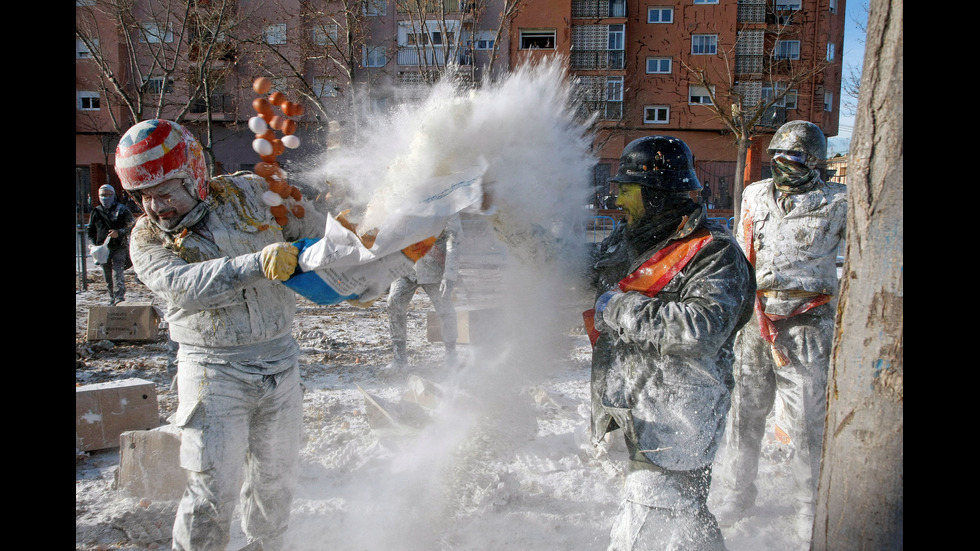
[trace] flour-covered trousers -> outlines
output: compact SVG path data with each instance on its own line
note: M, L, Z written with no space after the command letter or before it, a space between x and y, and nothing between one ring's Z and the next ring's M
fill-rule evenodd
M829 303L792 318L774 322L778 332L776 343L787 353L789 364L782 367L776 366L768 343L762 339L756 316L742 329L736 340L734 373L736 381L726 434L727 447L721 473L723 484L730 492L729 499L734 499L742 509L754 504L757 492L755 483L767 416L774 406L777 394L782 401L783 416L778 425L790 438L795 451L791 459L795 505L799 513L812 514L819 471L826 410L827 379L834 327L834 307Z
M458 337L457 317L452 300L452 292L447 292L444 296L439 290L439 283L423 284L417 283L411 279L402 277L392 283L387 300L387 304L392 340L396 342L407 342L407 312L409 304L418 288L421 287L427 294L439 318L443 341L448 344L455 344Z
M708 510L707 499L711 481L711 465L690 471L671 471L659 468L647 462L630 461L626 478L624 498L611 530L609 551L725 551L724 539L716 519Z
M280 550L287 527L295 481L302 426L302 396L298 365L293 355L290 367L274 375L251 374L227 365L202 363L179 357L178 378L179 405L176 425L181 427L180 462L188 477L186 488L179 505L173 531L173 549L192 551L224 550L230 540L230 521L237 502L241 504L242 528L249 542L260 540L265 551Z
M102 269L107 286L108 293L113 301L124 301L126 289L125 284L124 273L128 257L128 251L127 247L120 247L111 251L108 261L104 264L100 265Z

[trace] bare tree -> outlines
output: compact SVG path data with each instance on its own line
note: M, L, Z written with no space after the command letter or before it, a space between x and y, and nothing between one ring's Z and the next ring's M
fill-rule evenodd
M903 310L904 285L903 250L903 6L901 0L871 0L860 97L849 164L848 187L849 212L847 230L848 240L828 392L828 409L812 549L878 550L903 548L904 499L903 422L904 339Z
M750 34L744 29L739 32L736 43L726 50L719 47L720 64L714 56L691 56L680 61L691 77L693 83L704 90L710 101L704 105L731 135L736 149L736 166L733 196L735 224L739 221L742 190L746 184L744 174L748 151L755 136L774 131L783 121L773 115L785 101L800 85L808 82L825 70L830 62L816 54L810 59L774 47L788 38L798 38L807 34L816 23L812 14L794 10L787 15L768 14L772 22L765 34L765 45L762 56L745 56L749 66L739 64L740 50ZM755 78L745 78L746 74L759 75Z
M152 118L166 118L179 122L197 105L203 101L206 124L204 146L214 168L212 130L213 96L234 64L229 58L235 54L225 38L237 22L232 16L236 4L233 0L142 2L127 0L99 0L90 6L80 7L76 13L76 38L84 44L96 69L96 81L88 83L98 88L114 132L119 135L135 122ZM116 107L122 108L120 117Z

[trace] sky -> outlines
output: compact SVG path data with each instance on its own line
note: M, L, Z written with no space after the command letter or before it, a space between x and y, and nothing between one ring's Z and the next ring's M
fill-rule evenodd
M845 8L845 16L846 22L842 57L843 65L842 75L846 78L853 69L859 72L863 64L865 45L865 31L868 13L868 0L857 0L851 2L847 2ZM839 120L839 129L838 136L828 139L828 154L832 156L837 153L846 154L853 129L855 116L853 105L849 106L847 103L856 104L856 100L848 98L842 89L841 113Z

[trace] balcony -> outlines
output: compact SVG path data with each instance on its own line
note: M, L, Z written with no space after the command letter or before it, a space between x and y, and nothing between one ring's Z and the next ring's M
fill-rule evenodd
M735 72L737 75L756 74L761 74L765 66L765 56L761 55L744 55L738 54L735 59Z
M625 68L625 56L623 50L584 50L572 49L570 56L570 60L571 68L577 70L617 70Z
M445 66L446 62L446 54L444 48L440 47L435 48L431 47L424 47L404 46L398 48L396 60L398 65L411 66L419 66L423 65L428 66Z

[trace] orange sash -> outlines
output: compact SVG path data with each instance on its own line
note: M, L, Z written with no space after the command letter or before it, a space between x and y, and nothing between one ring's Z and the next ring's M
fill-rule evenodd
M617 286L624 292L636 291L652 298L669 283L712 238L711 234L705 229L701 228L687 237L672 242L657 252L634 271L620 281ZM595 327L595 309L591 309L583 313L584 324L593 348L601 333Z

